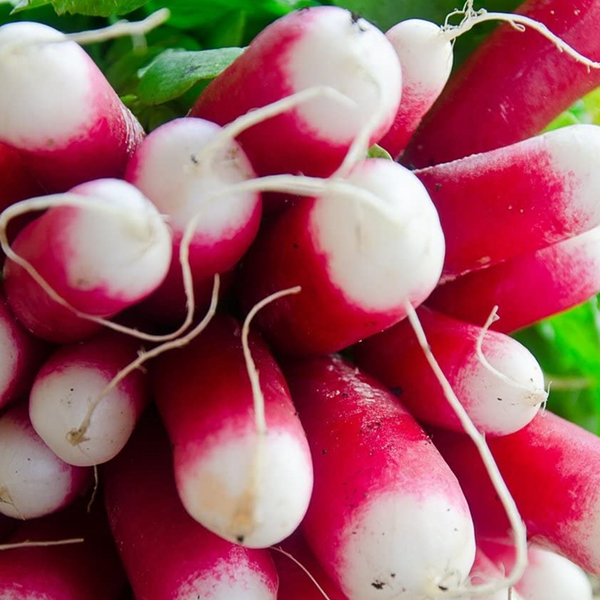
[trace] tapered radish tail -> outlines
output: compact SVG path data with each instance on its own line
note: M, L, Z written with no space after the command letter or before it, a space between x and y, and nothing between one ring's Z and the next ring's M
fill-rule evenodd
M447 245L442 281L507 260L515 256L532 252L586 232L600 224L600 205L597 200L600 178L594 159L600 150L600 127L593 125L573 125L510 146L421 170L415 173L426 187L439 213Z
M306 89L323 85L333 87L354 101L355 106L342 106L334 99L316 99L249 129L239 136L239 140L258 174L289 173L328 177L340 167L349 153L349 158L344 168L349 167L359 146L367 146L381 138L391 124L400 101L401 72L397 56L384 35L363 19L357 19L348 11L335 7L318 7L293 13L280 19L262 32L239 58L204 90L191 111L191 116L201 117L225 125L252 109L264 106ZM264 64L270 64L271 68L265 71ZM364 140L367 131L371 134Z
M427 301L428 305L440 312L461 320L480 325L484 323L494 306L498 306L498 312L501 318L492 325L495 330L508 333L530 325L542 319L573 307L589 299L600 291L600 228L596 227L588 232L533 253L522 255L486 269L471 273L437 287Z
M523 346L508 336L444 316L421 306L417 311L432 351L453 389L478 430L487 435L505 435L519 430L532 420L547 398L542 370L532 354ZM464 427L446 397L426 358L409 322L405 321L392 328L359 344L353 352L356 363L398 393L398 397L416 418L429 424L462 432Z

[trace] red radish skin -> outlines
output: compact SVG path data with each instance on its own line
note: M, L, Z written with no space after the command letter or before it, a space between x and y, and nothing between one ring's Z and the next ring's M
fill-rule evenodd
M303 533L319 561L333 580L351 600L386 600L402 596L408 600L421 600L439 593L441 587L450 589L464 581L473 563L475 548L473 526L465 500L457 481L421 428L392 395L374 380L336 357L323 357L288 364L284 370L311 447L315 471L315 487L309 510L303 524Z
M69 465L61 460L49 449L35 432L29 420L26 405L20 405L4 412L0 418L0 513L13 518L31 519L51 514L65 507L83 493L90 482L91 470Z
M385 159L370 159L358 163L348 178L349 183L374 194L380 205L367 204L346 192L331 191L317 198L306 199L289 209L264 228L245 260L239 288L243 306L247 311L259 300L276 291L298 285L303 288L300 293L267 306L256 318L267 339L283 353L300 355L334 352L389 327L405 317L408 304L418 305L428 296L439 279L444 253L444 241L437 214L422 185L410 172L397 164Z
M340 166L355 136L370 123L374 124L369 142L375 143L390 128L400 101L401 87L401 72L398 59L391 45L382 33L366 21L341 8L328 6L296 11L278 20L262 32L242 55L205 89L190 112L191 116L201 117L224 126L252 109L263 107L298 92L317 86L329 86L348 96L357 106L348 106L333 98L317 98L302 104L287 112L256 125L239 136L239 140L258 174L288 173L327 177ZM374 114L380 116L374 123Z
M590 70L559 49L539 33L530 29L520 33L507 23L499 27L471 56L451 80L410 143L403 157L403 162L417 167L426 167L509 145L529 138L537 134L557 116L588 92L600 85L600 70ZM544 24L554 33L586 57L595 60L600 59L600 37L596 35L597 24L600 19L600 0L528 0L516 11ZM465 127L465 123L473 123L472 127Z
M36 371L43 359L46 351L44 344L34 338L24 330L11 313L1 292L0 293L0 410L11 402L27 394Z
M20 232L12 247L18 255L28 260L57 293L77 310L98 317L108 318L145 298L160 285L166 275L171 258L171 235L158 210L134 186L118 180L98 180L74 188L72 195L82 203L77 206L54 206ZM8 259L4 272L6 295L11 308L23 325L37 336L54 342L65 343L79 341L91 336L100 326L96 323L82 319L69 309L58 304L22 267ZM89 199L89 207L84 204Z
M118 600L126 583L124 575L103 513L88 515L82 505L52 516L21 524L8 543L41 542L83 538L83 542L79 543L41 547L28 547L0 551L0 597L6 600L110 600Z
M592 125L574 125L503 148L415 172L425 186L438 210L447 245L442 281L548 246L585 232L600 225L600 205L597 200L600 183L600 175L594 160L600 150L600 127Z
M346 596L337 588L326 574L314 556L299 530L279 546L288 556L274 549L271 553L279 575L279 583L278 600L324 600L324 596L315 583L315 580L326 594L329 600L349 600ZM297 561L310 573L310 577L295 561Z
M211 198L211 194L230 186L255 177L252 167L239 145L231 141L214 154L201 160L206 147L217 138L222 130L218 125L202 119L186 118L172 121L153 131L139 147L127 168L126 179L135 186L156 205L161 214L167 215L173 234L173 252L169 272L161 287L145 302L145 308L163 320L185 316L185 297L179 254L181 241L190 219L197 214L201 214L190 245L190 267L195 286L196 303L202 305L209 304L213 274L226 272L233 268L247 250L257 233L261 215L261 198L258 192L237 193Z
M501 318L491 326L496 330L509 333L530 325L542 319L573 307L589 299L600 291L600 227L586 233L530 254L523 255L481 271L474 272L438 287L428 300L428 305L438 311L462 320L481 325L485 322L495 306L499 307L498 313Z
M562 554L592 573L600 573L600 441L597 437L551 413L546 412L539 415L526 427L513 435L489 439L488 443L527 527L530 538ZM434 433L433 440L458 478L469 502L478 534L483 538L510 539L510 529L503 510L487 478L483 467L471 442L462 435L439 430Z
M127 162L144 135L141 126L121 101L104 76L86 52L74 42L64 41L64 35L51 27L36 23L22 22L6 24L0 28L0 50L3 54L0 78L11 90L11 94L4 94L0 103L0 141L17 149L24 158L26 165L48 192L63 192L80 183L100 178L123 176Z
M442 91L451 73L453 62L453 44L443 34L439 26L428 21L417 19L409 19L399 23L386 32L386 36L393 46L398 56L402 71L402 99L394 121L390 129L378 144L385 149L395 158L399 157L425 115Z
M0 181L2 181L2 186L0 190L0 211L12 204L20 200L40 195L42 191L41 187L37 184L25 166L23 159L16 150L4 144L0 143Z
M157 403L172 442L175 476L180 497L189 514L209 529L224 538L251 547L266 547L280 542L295 530L305 514L311 494L313 478L310 454L305 435L294 409L284 378L263 342L256 335L250 338L251 352L260 376L261 388L264 394L267 426L263 462L258 481L252 486L257 444L252 391L242 351L240 326L231 317L217 317L199 337L182 350L176 350L162 356L152 364L151 379ZM238 515L247 502L249 488L254 488L256 501L249 525L238 523Z
M194 521L185 511L181 504L174 483L167 436L157 422L146 419L137 429L125 450L106 467L105 490L106 504L112 530L136 598L146 600L274 600L277 594L277 573L267 550L250 550L221 539Z
M485 331L479 327L447 317L421 306L417 312L432 350L449 382L477 428L486 435L506 435L519 430L532 420L547 397L544 387L544 377L541 368L533 355L517 341L501 333ZM403 404L415 418L432 425L460 432L465 430L449 404L425 357L409 323L405 321L382 333L366 340L355 347L354 356L357 364L396 392ZM482 341L483 358L478 352L478 345Z
M90 402L100 395L113 378L125 367L137 358L140 345L135 339L111 332L107 332L85 342L59 348L42 367L35 379L29 399L29 414L34 428L47 445L64 461L75 466L90 466L103 463L113 458L125 445L148 402L148 392L144 374L138 370L128 376L103 398L93 416L86 434L80 444L74 445L67 440L69 432L78 428L85 417Z

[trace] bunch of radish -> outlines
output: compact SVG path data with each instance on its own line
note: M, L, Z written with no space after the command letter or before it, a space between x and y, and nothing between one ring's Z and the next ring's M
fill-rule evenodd
M548 394L540 364L510 333L588 299L600 291L600 126L580 125L536 135L574 100L598 84L600 0L528 0L514 16L474 11L468 1L458 26L409 19L385 33L345 9L324 6L291 13L269 26L204 90L187 116L168 122L147 135L73 36L33 22L0 26L0 83L12 92L0 98L0 240L4 262L0 304L0 598L10 600L116 600L133 595L138 600L432 600L452 598L591 600L592 592L584 570L600 575L600 439L544 410ZM450 80L454 39L478 23L492 19L507 20ZM376 143L398 160L368 157Z

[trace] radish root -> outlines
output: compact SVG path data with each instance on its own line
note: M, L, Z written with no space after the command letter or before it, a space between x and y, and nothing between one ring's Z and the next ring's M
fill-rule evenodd
M69 539L50 541L25 541L16 543L0 544L0 551L10 550L23 548L42 547L48 547L59 546L82 543L85 541L84 538L69 538Z
M419 343L431 368L442 388L446 398L458 417L466 433L474 443L479 453L505 511L514 533L516 554L515 563L511 573L504 578L483 584L452 587L446 586L444 581L438 581L429 593L435 598L463 598L490 595L511 587L520 580L528 564L526 527L520 515L515 502L503 478L484 437L477 429L460 402L433 354L415 309L407 302L406 306L407 316Z

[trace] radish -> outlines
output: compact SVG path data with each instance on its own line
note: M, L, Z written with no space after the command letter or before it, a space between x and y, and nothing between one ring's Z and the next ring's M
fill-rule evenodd
M336 351L392 325L405 317L408 303L418 305L428 296L439 279L444 256L444 241L437 214L423 186L413 174L396 163L383 159L368 159L357 164L349 176L345 188L333 181L317 197L304 200L288 210L266 225L244 262L240 286L241 303L247 308L271 292L295 285L303 287L301 293L265 308L257 318L267 338L282 352L298 354L322 353Z
M483 324L494 307L498 305L500 318L493 326L498 331L511 332L586 301L600 291L600 228L596 227L588 232L533 253L523 255L481 271L471 273L438 287L427 301L429 305L440 312L471 323Z
M533 355L523 346L508 336L449 318L421 306L417 312L434 355L476 427L487 435L506 435L519 430L531 421L547 398L542 370ZM447 400L423 353L409 323L405 321L359 344L354 353L356 363L395 391L403 403L417 420L463 433L463 426Z
M455 75L413 138L403 157L403 163L424 167L509 145L536 135L557 116L588 92L600 85L600 70L589 71L598 64L582 59L581 55L600 60L600 38L595 34L600 15L600 2L596 0L528 0L518 9L518 13L487 38ZM476 23L497 18L495 13L474 13L467 14L469 27ZM543 37L538 24L544 24L562 43L542 29ZM576 49L578 53L571 52L567 45ZM465 128L467 122L475 125ZM538 31L532 30L537 22ZM552 94L544 93L551 88Z
M0 219L0 230L15 215L30 210L50 209L26 227L16 238L12 251L6 247L6 237L2 242L9 259L5 268L5 291L11 308L21 322L38 337L61 343L77 341L89 337L110 317L145 298L160 285L166 275L171 259L171 235L157 209L134 186L118 180L98 180L74 188L71 193L30 200L6 209Z
M250 110L262 107L315 86L330 86L345 95L352 102L343 104L332 98L318 98L252 127L238 137L257 174L288 173L327 177L349 161L344 160L351 147L360 148L360 153L382 137L392 123L400 101L401 87L401 72L398 59L392 46L382 33L369 23L340 8L326 6L297 11L280 19L263 31L240 57L205 89L192 109L191 116L201 117L225 126Z
M50 514L68 505L87 488L91 473L89 469L71 466L59 459L44 443L35 432L28 418L26 405L19 405L4 412L0 418L0 513L13 518L30 519Z
M83 343L64 347L57 350L44 365L36 377L30 394L29 411L32 424L37 433L59 458L74 466L91 466L103 463L113 458L124 447L148 401L145 376L138 370L128 376L106 395L96 412L84 439L78 446L69 441L69 432L78 426L84 418L90 402L99 395L120 370L136 359L139 345L137 341L113 332L107 332Z
M20 200L39 195L42 191L39 185L35 182L25 166L23 159L15 150L4 144L0 143L0 181L2 181L2 186L0 190L0 210Z
M168 219L173 232L173 256L168 276L161 286L145 304L163 320L179 316L185 313L185 299L182 272L178 259L181 241L190 218L200 212L201 217L194 231L189 254L190 266L195 288L196 302L208 303L213 275L230 270L242 257L257 233L261 214L261 201L259 192L243 192L210 199L212 194L235 184L255 177L252 167L238 144L232 141L215 148L207 158L203 159L219 139L221 128L215 124L201 119L186 118L172 121L153 131L140 146L127 168L126 179L143 192Z
M24 331L8 308L1 292L0 293L0 409L28 392L32 380L45 352L43 344Z
M124 172L126 164L144 134L141 126L121 101L97 66L82 48L55 29L38 23L20 22L3 25L0 29L0 50L2 54L0 78L12 93L3 95L0 101L0 141L17 149L25 159L28 168L48 191L64 191L82 182L105 177L120 177Z
M600 574L600 440L594 435L546 411L537 416L527 427L512 435L490 439L489 446L526 524L529 536L537 542L564 555L590 572ZM484 470L469 440L463 436L439 430L434 433L433 439L459 480L469 502L478 534L484 538L505 539L511 544L508 524L495 492L488 483Z
M87 515L80 505L59 514L21 524L10 539L8 548L0 554L0 597L6 600L94 600L118 600L125 585L125 577L106 523L104 515L95 510L93 515Z
M537 250L582 233L600 224L600 204L597 200L600 187L600 176L594 159L600 151L600 127L592 125L573 125L503 148L415 172L426 187L439 213L447 244L443 281L479 268L486 267L521 254Z
M475 551L473 526L464 497L456 480L423 431L388 391L350 365L335 357L324 357L288 364L284 370L310 444L315 471L315 489L303 527L304 535L319 561L333 580L350 599L371 600L403 597L407 600L422 600L445 591L451 596L466 577L473 562Z
M267 550L251 550L222 540L194 521L182 508L174 483L167 436L157 422L151 418L141 423L127 447L116 459L107 465L105 488L106 505L112 530L136 598L150 600L275 600L277 593L277 575Z
M378 143L395 158L399 157L424 116L441 93L450 75L453 64L453 45L449 36L437 25L428 21L417 19L409 19L399 23L386 32L386 36L393 46L398 56L402 71L402 99L393 124L387 133Z
M172 443L175 474L179 495L188 513L207 528L225 539L253 548L266 547L278 543L294 531L306 512L312 487L312 466L305 436L292 404L283 376L261 340L252 335L250 347L260 377L260 388L264 396L264 413L259 424L252 404L258 392L248 373L242 332L234 319L223 317L214 320L202 334L185 348L162 356L152 366L151 376L157 403Z

